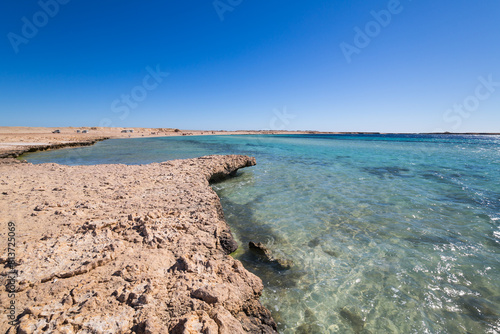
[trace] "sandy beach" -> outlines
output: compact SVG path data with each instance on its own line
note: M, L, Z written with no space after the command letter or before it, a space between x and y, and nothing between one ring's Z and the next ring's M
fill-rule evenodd
M1 149L4 157L0 166L1 220L0 245L5 251L0 256L1 270L0 305L6 310L1 316L0 332L33 333L38 332L71 333L274 333L277 327L269 312L258 302L263 288L261 280L228 255L238 248L225 221L219 199L208 183L229 176L240 168L255 165L255 159L244 156L215 156L138 166L114 165L82 166L65 166L54 164L32 165L12 158L27 150L46 149L68 145L85 145L107 138L157 135L148 129L135 129L134 133L122 134L120 129L106 130L89 130L88 134L76 134L73 128L62 128L60 133L55 133L46 128L19 128L7 130L2 128L0 134ZM172 130L158 134L179 134Z

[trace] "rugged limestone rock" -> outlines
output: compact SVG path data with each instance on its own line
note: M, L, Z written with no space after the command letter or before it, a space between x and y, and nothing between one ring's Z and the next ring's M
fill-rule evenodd
M16 223L16 259L19 276L16 281L16 313L19 323L10 333L60 332L64 333L275 333L276 326L269 312L258 302L263 288L260 279L246 270L241 263L227 255L236 247L224 218L219 199L208 183L233 174L240 168L255 165L255 159L243 156L211 156L195 159L171 161L139 166L111 165L83 166L63 166L55 164L0 164L0 248L7 249L8 222ZM11 300L6 292L7 268L0 268L0 307L6 309ZM0 315L0 332L9 331L6 311ZM1 253L0 263L7 263L7 253Z
M84 140L80 140L69 142L54 143L26 145L12 145L11 149L3 147L0 151L0 159L9 158L16 158L20 156L25 153L57 149L68 147L89 146L93 145L97 142L109 139L109 137L95 137L95 138Z

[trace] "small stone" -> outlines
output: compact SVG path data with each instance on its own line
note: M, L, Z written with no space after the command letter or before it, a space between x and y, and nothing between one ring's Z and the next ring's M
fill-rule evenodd
M214 304L218 302L218 297L206 288L199 288L191 293L191 296L198 299L202 300L209 304Z
M117 296L117 300L122 303L124 303L127 299L127 294L126 296L123 292L118 298Z

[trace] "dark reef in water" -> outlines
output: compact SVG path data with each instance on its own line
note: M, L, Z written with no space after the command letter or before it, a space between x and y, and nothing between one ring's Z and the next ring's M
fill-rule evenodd
M391 167L363 167L362 170L378 177L382 179L388 177L408 177L411 175L405 174L411 171L410 170L406 168L396 167L398 166L393 166Z
M262 243L249 242L249 249L261 259L267 262L277 266L279 269L286 270L291 268L293 264L293 261L286 259L280 258L276 258L268 248Z
M365 325L365 323L361 317L360 315L346 307L344 307L340 309L340 316L350 324L356 334L361 333Z
M296 333L301 334L319 334L323 333L323 329L317 323L317 319L313 312L308 308L305 311L304 315L305 323L299 326L297 329Z

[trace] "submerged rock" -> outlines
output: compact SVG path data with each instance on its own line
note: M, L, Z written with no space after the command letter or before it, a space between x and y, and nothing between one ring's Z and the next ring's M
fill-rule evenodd
M494 305L486 300L471 296L467 296L459 298L459 304L466 313L471 317L478 321L482 321L487 322L494 324L500 317L500 311L496 310Z
M299 326L297 329L296 333L301 334L320 334L324 332L322 328L318 325L317 324L317 319L313 312L308 308L307 308L304 313L304 317L305 323Z
M322 328L316 324L304 323L297 328L296 333L299 334L322 334L323 332Z
M318 237L317 237L313 239L308 242L308 246L312 248L313 248L321 244L321 239Z
M311 309L307 308L306 309L304 313L305 321L308 323L316 322L317 320L317 319L314 313Z
M383 179L387 177L409 177L408 173L411 171L407 168L395 166L386 166L384 167L364 167L360 169L364 171Z
M249 242L249 249L265 261L276 265L280 267L280 269L289 269L293 266L293 261L286 259L279 258L275 258L270 250L262 243Z
M356 334L361 333L365 325L365 323L361 317L360 315L346 307L342 307L340 311L340 316L350 324Z

